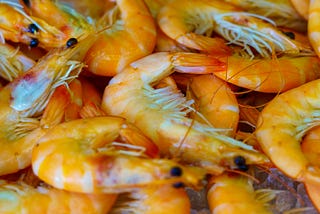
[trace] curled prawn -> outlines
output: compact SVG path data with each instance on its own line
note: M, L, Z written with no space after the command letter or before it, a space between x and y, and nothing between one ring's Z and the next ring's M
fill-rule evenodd
M0 51L1 49L0 58L1 63L0 66L0 76L8 81L11 81L21 75L26 71L30 69L35 63L36 62L24 54L17 48L15 48L8 44L0 42Z
M284 56L277 58L268 59L264 58L260 59L259 58L251 59L247 57L238 56L237 54L232 54L234 55L224 58L219 58L227 63L226 69L223 71L213 73L218 77L225 81L241 87L257 91L264 92L276 93L288 90L296 87L320 77L320 61L318 57L314 56L302 56L294 57Z
M32 167L35 174L47 183L57 188L76 192L91 193L114 193L131 191L139 187L144 187L148 185L160 185L165 184L178 185L182 184L198 187L201 183L204 176L204 171L198 168L182 166L174 161L163 159L153 159L140 157L137 151L124 151L120 153L109 147L113 145L118 145L124 148L126 143L134 144L143 148L147 148L153 145L151 141L140 132L132 125L127 123L125 119L117 117L97 117L93 118L81 119L62 123L50 129L38 142L33 151L32 158Z
M84 55L85 51L89 48L92 43L93 38L89 38L88 40L84 41L73 47L67 48L62 48L50 51L47 55L42 58L30 69L22 75L15 79L0 90L0 110L1 114L0 121L0 142L2 148L0 152L0 175L11 173L30 165L31 161L31 153L34 145L38 138L43 135L45 131L45 126L40 128L40 118L49 101L50 98L57 87L61 85L65 85L77 76L84 65L79 61Z
M257 128L255 132L259 144L265 153L278 168L288 176L300 182L315 182L319 184L320 172L318 164L311 162L302 151L300 144L301 141L306 132L319 124L319 100L320 80L315 80L298 87L285 92L276 97L266 105L260 114L258 119Z
M10 214L23 213L27 214L42 213L61 213L94 214L104 214L109 211L117 198L117 194L85 194L69 192L46 186L40 186L34 187L23 182L7 182L3 180L0 180L0 212L3 214Z
M156 29L154 20L143 0L129 1L131 0L117 0L116 5L112 10L108 10L102 19L106 17L110 27L104 31L93 46L91 47L86 56L85 61L88 65L88 70L94 74L106 76L113 76L121 71L128 64L138 59L151 53L155 47L156 37ZM142 23L142 25L136 24L138 23Z
M251 48L264 57L269 57L274 53L285 53L289 54L312 53L312 50L307 46L288 37L273 25L271 20L269 20L265 17L245 12L240 8L228 3L216 0L203 0L197 1L173 0L164 6L160 11L158 15L158 23L163 32L173 39L186 46L195 49L214 53L229 54L230 52L220 38L210 38L211 32L216 32L232 44L241 45L252 57L254 54Z
M113 78L105 89L102 104L102 108L109 114L125 117L139 128L158 145L161 153L165 156L178 156L181 161L204 167L212 173L220 173L229 167L237 168L233 158L240 155L246 159L247 164L260 164L268 162L264 155L256 151L249 146L232 138L220 134L218 130L210 126L200 123L189 118L187 116L191 109L189 107L191 103L180 93L178 93L170 87L166 87L158 89L152 87L161 80L174 72L174 68L187 72L212 72L212 70L219 70L223 64L214 58L207 55L190 53L173 53L159 52L143 58L131 64Z

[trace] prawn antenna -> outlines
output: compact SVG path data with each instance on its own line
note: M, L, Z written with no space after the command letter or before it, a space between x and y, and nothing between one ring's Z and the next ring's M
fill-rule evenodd
M260 55L264 57L269 58L275 47L277 47L281 50L285 50L285 44L269 35L252 28L233 23L229 20L236 16L253 17L267 22L275 26L275 23L270 19L263 16L250 13L242 12L234 12L230 13L224 13L216 16L215 21L219 27L219 31L223 37L230 41L229 43L238 45L243 46L246 52L254 59L254 54L250 48L250 46L254 48Z

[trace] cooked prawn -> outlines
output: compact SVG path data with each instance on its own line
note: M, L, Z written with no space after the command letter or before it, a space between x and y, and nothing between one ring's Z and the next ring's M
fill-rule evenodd
M159 146L162 155L171 157L178 156L181 161L204 167L212 173L220 173L228 167L232 167L237 168L232 158L240 155L246 159L247 164L261 164L267 162L265 156L241 142L220 134L217 129L195 121L186 117L190 109L190 101L187 101L183 95L168 87L162 88L155 90L152 86L165 77L174 72L173 68L189 72L194 72L218 70L224 66L220 62L209 56L201 54L189 53L169 53L163 52L153 54L134 62L120 73L113 77L106 88L103 96L102 107L108 114L121 116L126 118L133 123L139 128Z
M51 187L43 186L34 187L23 182L7 182L3 180L0 180L0 212L3 214L13 214L20 213L29 214L40 213L44 214L57 213L96 214L105 214L109 211L116 200L117 196L116 194L87 194L68 192L63 190L59 190Z
M265 153L278 168L288 176L298 181L302 181L303 182L313 180L319 183L320 174L320 170L317 163L310 162L307 157L301 150L300 142L307 131L316 126L319 125L319 100L320 80L315 80L298 87L285 92L276 97L266 105L260 114L255 134L260 145Z
M47 183L57 188L71 191L89 193L112 193L132 191L136 188L151 185L171 184L182 183L196 187L200 186L204 175L204 171L198 168L182 166L174 161L163 159L153 159L140 157L138 151L127 151L125 150L121 153L111 148L112 145L122 145L124 148L126 142L139 146L143 149L153 145L151 141L137 130L133 125L127 123L125 119L117 117L96 117L94 118L80 119L62 123L50 129L38 142L33 151L32 158L32 166L34 173Z
M17 48L15 48L8 44L0 42L0 62L1 60L0 67L0 76L8 81L11 81L21 75L35 64L35 61L28 57L24 54Z
M240 8L228 3L217 0L201 0L196 2L189 0L172 0L161 9L158 15L158 23L163 32L171 38L188 47L204 51L216 53L231 53L220 38L214 38L208 37L214 32L218 33L232 44L241 45L251 56L255 56L251 48L264 57L269 57L274 53L285 53L289 54L312 53L311 49L303 44L289 38L273 25L271 20L259 15L245 12Z
M65 45L65 34L55 27L50 25L43 20L34 16L30 16L23 12L22 8L17 4L13 3L9 1L0 1L0 37L14 42L20 42L28 45L31 47L36 47L38 46L47 49L54 47L60 47Z
M275 197L276 191L268 190L254 190L252 182L249 178L237 174L225 173L221 175L216 177L212 177L209 182L211 185L208 190L207 194L207 198L209 206L211 213L220 214L220 213L227 214L254 214L258 213L269 214L273 213L268 206L268 201L270 201Z
M88 52L85 60L88 65L88 70L97 75L109 76L113 76L121 71L128 64L138 59L151 53L155 47L156 37L156 29L154 20L143 0L138 0L134 1L128 0L116 0L116 7L108 11L105 17L109 17L108 21L111 25L110 28L106 29ZM141 25L136 23L144 23Z
M69 38L74 38L79 39L84 37L88 35L89 33L93 32L93 28L92 23L89 23L82 15L72 8L64 4L59 3L58 1L46 0L30 0L26 1L24 0L20 0L20 2L23 6L25 11L30 15L37 17L45 21L52 26L53 26L60 30L65 36L61 42L62 44L66 44Z
M42 58L30 69L21 76L15 79L0 90L0 110L1 114L0 123L0 140L1 144L0 159L0 175L15 172L27 166L31 163L31 152L34 145L38 138L43 134L45 126L41 128L39 118L42 114L51 96L57 87L61 85L65 85L77 76L83 67L83 62L77 61L84 57L85 50L87 50L95 39L91 37L75 46L70 48L63 48L50 51L47 55Z
M225 71L213 73L223 80L241 87L257 91L264 92L276 93L288 90L320 77L320 61L318 57L310 56L291 57L285 56L273 59L252 59L234 54L234 55L228 57L220 60L225 60L227 64Z
M133 214L161 214L166 213L185 214L190 213L191 209L191 205L190 200L184 188L176 188L171 185L166 184L158 187L154 186L140 188L130 193L120 194L117 201L112 209L111 208L110 214L128 213Z
M307 29L307 23L296 10L291 3L290 0L276 0L278 1L270 0L225 0L225 1L233 4L242 8L246 11L252 13L258 14L269 18L275 22L277 26L281 26L296 30L304 33Z

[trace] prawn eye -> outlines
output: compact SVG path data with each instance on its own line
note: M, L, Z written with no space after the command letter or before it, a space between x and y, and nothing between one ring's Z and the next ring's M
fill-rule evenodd
M24 4L28 7L30 7L30 1L28 0L23 0Z
M33 34L36 32L38 32L39 28L38 29L37 25L32 23L32 25L31 23L28 27L29 32Z
M182 169L180 167L176 166L174 167L172 167L170 171L171 176L181 176L182 174Z
M78 43L78 40L75 38L71 38L67 41L66 45L67 47L71 47Z
M185 186L183 182L176 182L178 183L174 183L172 186L175 188L183 188Z
M246 163L246 161L244 157L240 156L236 156L234 159L234 162L237 166L239 170L243 171L247 171L249 167L248 166Z
M294 40L295 38L295 34L292 32L284 32L285 35L289 37L289 38Z
M39 40L35 38L32 38L29 45L31 47L37 47L39 43Z

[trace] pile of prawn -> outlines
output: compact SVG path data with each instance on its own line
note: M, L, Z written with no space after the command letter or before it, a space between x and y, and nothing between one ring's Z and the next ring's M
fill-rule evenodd
M280 1L264 0L255 1L217 0L66 0L24 0L14 1L0 0L0 213L85 213L106 214L129 213L150 214L165 213L186 214L193 210L187 189L204 190L210 213L271 213L275 210L270 202L282 191L270 189L253 189L259 181L255 176L258 169L268 172L275 168L294 181L303 183L314 206L287 210L291 213L313 209L320 212L320 145L320 31L320 1L284 0Z

